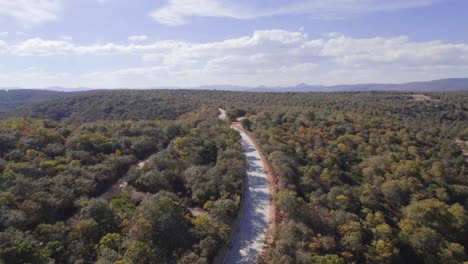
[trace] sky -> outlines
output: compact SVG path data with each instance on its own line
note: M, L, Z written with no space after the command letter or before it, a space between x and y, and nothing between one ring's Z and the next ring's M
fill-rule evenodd
M447 78L468 77L468 1L463 0L191 0L0 0L0 87L45 88L55 86L70 87L115 88L192 87L208 85L275 86L293 86L301 83L323 85L370 83L399 83Z

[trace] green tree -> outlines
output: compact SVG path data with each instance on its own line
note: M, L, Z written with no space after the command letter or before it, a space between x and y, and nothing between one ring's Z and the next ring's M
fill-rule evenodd
M252 123L249 119L245 118L247 119L243 119L241 122L242 127L247 130L251 130Z
M131 264L137 264L156 263L158 260L155 250L151 248L151 246L142 242L136 240L132 240L134 241L131 241L125 252L124 256L124 260L130 263Z
M119 233L108 233L100 239L99 244L100 249L107 248L117 251L119 253L122 242L122 239Z
M163 191L153 195L146 196L141 205L140 210L141 215L150 223L151 227L150 232L154 241L157 241L157 245L162 249L171 252L172 250L186 246L189 238L188 225L184 217L185 211L185 207L182 200L172 193Z
M201 237L211 236L223 240L227 239L229 227L221 221L211 218L208 214L204 214L197 217L192 220L192 224L194 225L194 230L197 235Z

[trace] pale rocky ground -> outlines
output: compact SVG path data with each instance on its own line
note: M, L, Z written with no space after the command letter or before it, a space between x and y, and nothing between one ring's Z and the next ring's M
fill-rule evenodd
M236 235L231 248L224 261L225 264L238 263L255 263L262 250L266 233L270 218L270 191L268 187L268 181L264 165L255 146L249 137L243 132L238 130L241 136L241 143L248 163L247 176L244 195L245 203L243 213L237 235Z

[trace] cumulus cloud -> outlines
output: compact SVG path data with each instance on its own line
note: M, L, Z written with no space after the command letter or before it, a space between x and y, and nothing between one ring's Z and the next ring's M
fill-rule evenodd
M468 44L460 44L444 43L440 41L412 42L407 36L401 36L386 38L381 37L369 38L355 38L334 33L325 38L311 38L306 33L281 30L264 30L256 31L250 36L228 39L222 41L199 43L168 40L154 42L146 44L121 44L111 43L84 45L77 45L68 40L47 40L40 38L29 39L7 46L5 51L12 55L23 56L49 56L69 54L81 55L85 54L96 55L114 55L123 54L138 55L145 61L159 62L166 65L199 63L204 66L209 62L218 64L224 61L237 62L245 64L251 61L256 63L265 62L276 62L280 59L286 63L307 63L328 60L332 60L339 64L378 63L384 64L397 63L404 65L457 65L465 62L468 55ZM147 36L132 36L132 40L144 40Z
M419 42L411 42L408 38L404 36L392 38L382 38L354 39L349 37L341 36L329 40L323 47L320 54L324 56L334 57L338 63L345 64L382 64L386 65L393 64L404 66L453 65L467 64L465 57L468 52L468 45L464 44L457 44L443 43L439 41Z
M149 39L150 38L146 35L133 35L135 36L130 36L128 39L133 42L144 41Z
M58 17L58 13L61 9L61 4L59 0L0 0L0 16L8 17L15 20L18 23L24 26L34 26L42 24L48 22L56 20Z
M12 55L23 56L43 56L64 55L73 52L76 47L71 42L62 40L44 40L40 38L32 38L7 47L7 53Z
M78 45L66 40L49 40L35 38L13 43L0 43L0 53L23 58L33 56L38 58L56 56L67 56L71 59L88 59L91 66L96 61L119 58L139 58L141 66L135 67L123 63L91 73L78 76L80 81L91 83L106 82L110 84L121 83L118 87L143 87L165 85L177 85L181 86L220 83L229 83L243 85L290 85L302 82L327 84L365 82L395 82L432 79L447 77L466 76L468 64L468 43L447 43L439 41L416 42L405 36L365 38L356 38L335 33L319 38L314 38L303 32L295 32L283 30L263 30L254 32L250 35L218 41L201 43L167 40L141 44L100 43L87 45Z
M309 15L313 18L318 19L341 19L352 16L368 13L386 11L392 11L402 9L411 8L429 5L443 0L395 0L391 1L385 0L313 0L299 1L295 0L287 1L242 0L168 0L164 5L150 13L150 16L159 23L171 26L178 26L188 23L191 17L221 17L237 19L251 19L278 15L299 14Z

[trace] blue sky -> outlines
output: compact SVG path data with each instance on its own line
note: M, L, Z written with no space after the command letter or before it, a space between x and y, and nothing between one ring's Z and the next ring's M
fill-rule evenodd
M189 87L214 84L287 86L300 83L319 84L346 84L376 82L392 82L396 83L456 77L468 77L468 0L276 0L47 0L0 0L0 87L16 87L39 88L52 86L106 88Z

